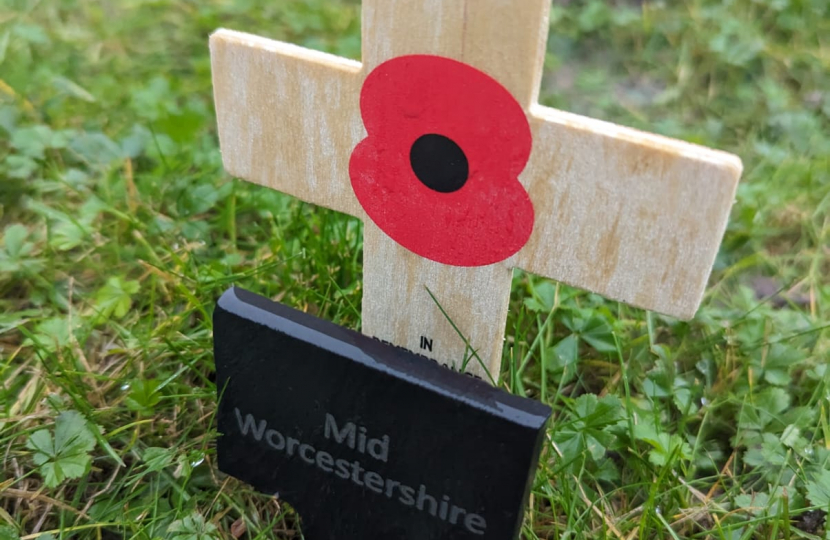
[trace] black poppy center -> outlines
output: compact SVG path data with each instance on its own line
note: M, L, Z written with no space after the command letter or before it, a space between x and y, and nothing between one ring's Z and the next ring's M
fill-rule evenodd
M419 180L430 189L443 193L450 193L461 189L468 179L469 171L468 161L462 149L452 140L447 137L436 134L426 134L417 139L412 146L410 152L410 160L412 169Z

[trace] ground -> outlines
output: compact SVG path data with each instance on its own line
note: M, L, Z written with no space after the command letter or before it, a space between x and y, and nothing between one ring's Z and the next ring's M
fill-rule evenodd
M349 327L359 328L361 292L361 228L358 222L228 177L222 172L212 107L207 35L223 25L358 59L360 46L358 0L129 0L0 0L0 390L2 459L0 538L44 538L293 538L299 521L289 506L218 473L215 467L215 405L210 314L220 293L232 282ZM680 322L521 273L515 274L502 373L503 389L548 402L555 409L522 533L525 538L701 539L830 538L824 518L830 506L830 179L830 4L825 0L721 0L647 1L554 1L542 103L734 152L744 159L745 173L703 305L692 322Z

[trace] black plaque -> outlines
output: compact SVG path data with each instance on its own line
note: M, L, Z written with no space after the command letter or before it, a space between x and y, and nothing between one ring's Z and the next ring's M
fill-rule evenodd
M510 540L518 535L524 506L535 471L550 408L538 402L511 395L467 375L453 372L426 358L287 307L235 287L222 295L214 314L215 354L220 401L218 415L218 462L221 470L292 504L300 514L305 538L310 540L485 539Z

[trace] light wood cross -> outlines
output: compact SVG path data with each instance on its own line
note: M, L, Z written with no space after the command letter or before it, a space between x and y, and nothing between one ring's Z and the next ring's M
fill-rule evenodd
M457 367L466 361L467 371L485 378L498 376L513 268L520 268L633 305L683 318L693 317L700 303L726 224L742 169L741 159L729 154L541 106L537 102L548 30L550 0L362 0L362 63L248 34L219 29L210 39L218 127L225 169L233 175L364 220L363 332ZM524 109L532 134L532 155L518 178L533 202L535 220L531 237L520 251L499 263L473 267L448 266L420 257L388 237L365 213L350 183L349 164L353 149L367 136L360 110L360 93L364 80L378 66L391 58L415 54L436 55L464 62L498 80ZM481 361L469 361L470 345Z

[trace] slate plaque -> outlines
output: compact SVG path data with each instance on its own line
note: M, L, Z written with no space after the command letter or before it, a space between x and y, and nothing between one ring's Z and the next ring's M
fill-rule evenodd
M435 539L512 539L518 535L524 506L534 474L550 409L539 402L510 395L468 375L453 372L428 359L298 311L238 288L232 288L222 296L214 313L215 354L220 401L218 416L218 458L220 470L293 504L300 515L307 540Z

